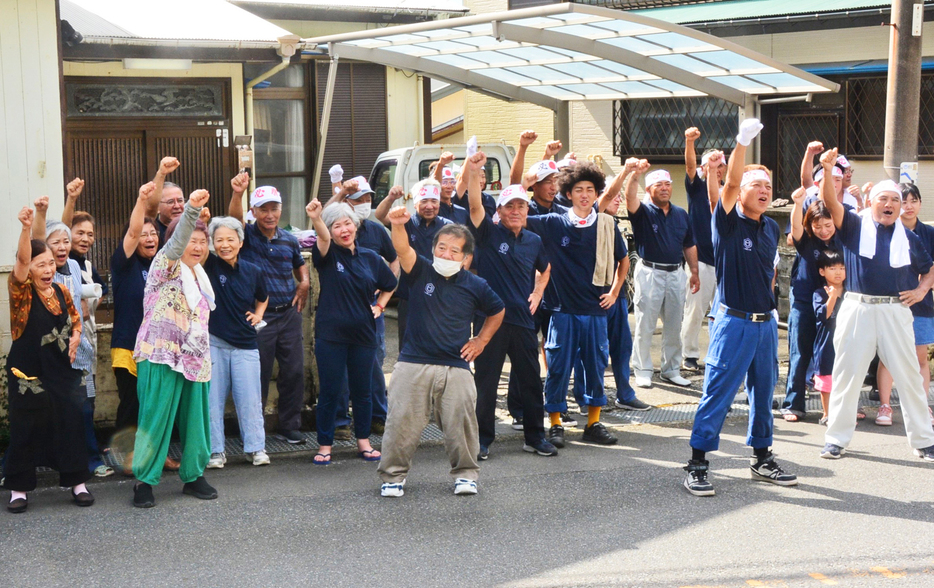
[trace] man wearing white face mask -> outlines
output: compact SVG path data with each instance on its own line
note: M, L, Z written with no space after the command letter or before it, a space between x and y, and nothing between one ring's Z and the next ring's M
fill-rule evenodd
M475 410L478 393L468 364L481 354L503 321L505 306L486 281L463 269L471 263L474 240L467 228L458 224L444 225L433 238L432 263L412 247L406 227L411 217L405 207L396 207L387 215L392 225L392 239L404 273L402 279L408 285L410 310L407 333L390 381L389 408L378 472L382 480L381 495L387 497L403 496L405 481L422 432L432 413L444 432L445 448L451 464L450 474L455 480L454 493L458 495L476 494L479 469L477 458L479 450L478 425ZM486 317L477 335L471 339L470 334L475 314Z
M358 176L340 184L339 177L332 176L332 180L337 179L334 185L335 193L325 208L345 201L351 205L355 214L360 221L356 236L357 246L373 250L381 256L398 279L400 275L399 262L388 233L382 225L369 219L371 208L371 198L374 193L364 176ZM382 434L387 411L386 386L382 368L385 357L385 321L382 314L376 319L377 339L377 361L371 378L372 408L372 429L375 434ZM349 391L345 380L343 392L338 400L338 409L335 422L335 439L350 440L350 419L348 415Z

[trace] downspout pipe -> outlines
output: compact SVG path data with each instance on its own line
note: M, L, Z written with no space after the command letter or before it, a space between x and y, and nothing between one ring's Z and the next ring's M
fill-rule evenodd
M246 85L245 115L246 123L246 133L251 136L255 136L254 129L253 92L254 87L264 81L283 70L290 65L291 55L287 56L283 54L281 63L273 67L250 81ZM257 171L254 166L253 173L250 178L250 193L255 189L255 176Z

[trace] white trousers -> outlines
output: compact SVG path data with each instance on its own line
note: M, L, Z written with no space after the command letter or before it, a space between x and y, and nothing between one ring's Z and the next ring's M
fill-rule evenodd
M699 347L699 334L703 324L707 319L707 314L713 299L716 288L716 278L715 267L702 262L698 262L700 287L697 293L691 293L689 280L686 281L684 315L680 333L683 357L688 358L699 359L701 355ZM686 276L690 278L690 270L687 266L684 270Z
M668 378L680 375L681 361L681 345L680 334L684 305L686 274L681 270L667 271L648 268L640 259L634 275L635 287L634 303L635 311L635 332L632 364L637 376L651 378L654 371L651 354L652 338L659 316L663 322L661 366L660 371L661 375Z
M927 396L923 386L914 344L911 309L901 304L870 304L844 299L839 310L834 337L835 360L832 373L832 391L830 396L828 429L825 435L825 442L847 448L854 434L860 391L869 365L876 352L891 373L898 393L909 445L916 450L934 445L934 430L928 413Z

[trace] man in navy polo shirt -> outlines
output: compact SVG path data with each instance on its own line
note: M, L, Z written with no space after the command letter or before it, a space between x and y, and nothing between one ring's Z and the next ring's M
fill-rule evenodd
M305 438L299 431L304 400L304 356L302 322L302 311L306 304L310 285L308 269L301 255L297 237L278 227L282 200L277 189L271 186L261 186L251 194L250 201L255 223L244 225L244 242L240 257L260 267L269 299L264 319L268 325L258 333L261 364L261 381L264 407L266 400L274 362L278 361L279 371L277 378L279 430L276 437L292 444L304 444ZM242 173L231 180L233 191L228 211L229 215L243 222L242 196L249 185L249 175Z
M650 388L654 369L651 354L651 340L660 315L663 321L660 375L662 379L679 386L689 386L691 381L681 376L681 348L680 333L683 314L686 280L693 294L699 290L697 253L689 216L685 210L671 203L671 178L667 170L658 170L646 175L646 192L649 198L642 202L637 196L638 179L649 167L649 163L642 159L628 177L625 188L626 202L635 241L640 257L634 276L635 286L634 303L636 324L635 328L633 362L636 374L636 387ZM685 259L689 268L690 278L681 269Z
M868 367L876 352L889 371L898 389L909 444L923 461L934 462L934 430L928 413L927 392L923 387L914 345L911 306L922 301L934 284L931 256L916 234L906 229L899 219L901 204L901 188L890 179L876 184L870 192L870 207L857 215L846 212L829 185L821 187L820 196L832 216L842 243L847 272L845 294L838 312L834 341L836 353L833 367L828 426L821 458L839 459L851 441L856 425L860 389ZM824 152L820 160L826 176L837 158L837 149Z
M607 310L614 305L625 280L622 261L626 256L626 247L613 217L598 213L594 206L605 185L605 175L593 163L580 163L565 170L560 177L561 191L571 198L575 207L563 214L549 214L527 218L527 228L541 236L552 270L551 281L555 284L557 299L545 345L548 371L545 384L545 409L549 414L551 425L548 435L548 441L560 448L565 445L565 433L560 414L567 411L567 391L572 369L581 361L584 369L584 402L588 409L588 423L584 430L583 441L601 444L613 444L617 441L599 420L601 409L607 402L604 391L604 375L608 360Z
M550 269L540 237L525 229L529 198L525 189L520 185L509 186L500 193L497 210L500 222L495 225L483 210L479 172L487 158L481 151L465 162L465 170L469 177L471 229L482 255L478 255L478 275L487 281L506 306L504 323L475 362L475 379L478 397L476 410L479 427L480 460L486 460L495 435L495 411L498 386L505 358L509 356L511 364L510 383L515 380L517 396L514 400L522 410L525 442L524 451L545 456L557 455L557 449L545 439L543 424L543 390L540 374L537 333L532 315L540 302L550 275ZM482 323L477 319L474 330L479 333Z
M389 384L389 409L378 472L382 480L381 496L403 496L405 481L422 432L432 414L444 433L445 446L451 465L450 475L455 479L454 494L459 495L476 494L479 466L476 459L479 449L476 409L477 392L468 364L480 355L502 322L505 313L503 302L484 280L464 270L470 264L473 251L473 237L465 226L453 224L441 228L435 236L432 261L415 253L405 227L411 216L403 206L389 212L393 240L409 290L411 311L407 334ZM475 313L485 316L484 324L475 337L469 338Z
M750 408L749 424L746 442L754 451L751 467L751 479L789 486L797 484L796 476L784 472L771 453L773 419L771 405L776 380L777 326L772 313L774 302L771 286L780 231L777 222L763 215L771 203L771 177L759 166L743 167L747 147L763 127L757 119L746 119L740 126L736 147L730 156L725 185L713 211L713 239L718 285L719 303L707 353L703 394L694 421L690 442L692 456L684 470L688 472L683 484L690 493L697 496L711 496L716 492L708 477L709 465L705 452L718 450L720 432L737 390L745 379Z
M400 273L399 263L388 232L380 223L369 220L373 191L364 176L358 176L339 185L335 182L336 191L333 198L328 202L327 206L346 201L351 205L360 223L357 232L356 241L357 245L374 251L384 259L398 280ZM385 317L381 314L376 320L377 338L377 361L371 378L373 433L382 434L385 423L387 407L385 378L383 372L383 364L385 357ZM335 422L335 438L349 440L350 434L349 426L351 422L348 415L349 399L349 390L345 382Z
M469 214L467 208L454 202L455 190L457 182L455 171L449 165L455 160L452 152L443 152L433 171L433 178L439 182L441 189L440 193L439 216L465 226L469 224Z
M711 230L712 213L708 196L707 181L712 181L719 185L726 170L726 161L712 169L708 164L710 156L715 150L709 149L702 155L700 167L696 164L695 143L702 133L695 127L685 130L685 184L688 200L688 211L697 251L699 287L697 292L687 291L681 330L681 344L684 369L701 370L700 359L699 334L713 299L716 286L716 278Z
M404 225L411 245L417 254L427 258L432 256L434 237L440 229L453 221L439 216L441 187L439 183L432 179L425 179L415 184L411 190L416 214ZM398 298L398 343L401 350L406 335L408 314L408 288L406 279L400 281L395 293ZM376 209L375 215L378 221L388 225L388 213L393 203L405 195L401 186L394 186Z

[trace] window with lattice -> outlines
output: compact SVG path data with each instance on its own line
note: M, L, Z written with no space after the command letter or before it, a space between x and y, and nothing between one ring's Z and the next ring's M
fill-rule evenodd
M677 159L683 157L684 145L684 131L690 127L698 127L702 135L695 145L698 153L710 148L725 150L733 149L737 124L738 106L720 99L705 97L701 98L670 98L614 101L614 154L622 159L630 156L651 157L657 159Z
M884 152L886 93L887 80L885 76L851 78L846 81L846 152L849 156L882 157ZM934 156L934 74L923 74L920 87L919 137L918 156Z

